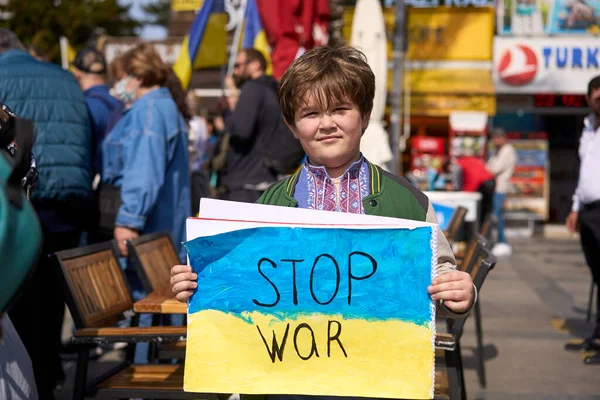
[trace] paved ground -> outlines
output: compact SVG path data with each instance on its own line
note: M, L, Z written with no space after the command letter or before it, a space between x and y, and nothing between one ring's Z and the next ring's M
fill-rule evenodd
M487 377L488 384L485 390L479 386L474 368L473 350L475 345L473 321L467 321L466 330L462 341L468 399L493 400L515 399L534 400L553 400L557 399L578 400L600 400L600 366L587 366L582 363L582 355L563 351L563 345L569 339L581 337L588 333L589 325L584 321L590 282L589 270L585 264L577 241L562 239L514 240L515 253L511 258L501 259L484 284L480 299L482 308ZM92 374L111 366L120 355L113 352L101 358L91 370ZM70 380L57 394L59 399L71 399ZM71 380L74 373L74 361L67 361L66 367Z
M482 289L481 302L483 317L484 341L486 348L487 389L482 389L479 385L474 368L473 351L475 343L473 321L468 321L463 340L466 381L469 398L486 400L515 399L535 400L540 399L600 399L600 366L587 366L582 363L582 355L563 351L563 345L568 339L585 336L589 331L590 325L586 324L585 315L590 285L590 274L582 256L578 240L522 240L513 243L515 252L512 257L499 260L497 267L490 273Z

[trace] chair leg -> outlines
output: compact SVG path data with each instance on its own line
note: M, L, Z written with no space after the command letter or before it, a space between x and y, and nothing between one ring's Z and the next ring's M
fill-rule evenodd
M448 377L448 382L449 394L450 400L459 400L461 391L460 386L460 380L458 376L456 361L456 350L454 351L445 351L444 355Z
M484 360L484 351L483 340L482 323L480 303L478 301L475 305L474 316L477 344L477 370L480 386L484 389L486 386L486 378Z
M587 311L586 314L586 320L587 322L591 322L593 303L594 296L595 290L595 285L594 280L592 280L589 294ZM600 313L600 310L595 311Z
M87 371L88 367L90 346L86 345L81 345L78 350L78 354L76 368L76 373L73 390L73 400L82 400L85 398L87 375Z
M456 361L456 365L457 377L459 386L458 387L460 395L459 399L464 400L467 398L466 393L466 387L464 379L464 372L462 360L462 353L460 344L460 340L456 342L455 352Z
M135 357L136 343L129 343L127 346L125 353L125 360L130 363L133 364L134 358ZM136 312L131 319L130 327L137 327L139 324L139 319L140 315Z

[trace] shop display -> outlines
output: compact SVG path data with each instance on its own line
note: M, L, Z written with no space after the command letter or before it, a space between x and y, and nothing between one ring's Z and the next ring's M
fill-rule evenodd
M429 190L431 181L441 171L446 160L445 151L445 139L441 138L427 137L413 137L411 144L411 169L409 177L415 186L422 190Z
M450 116L450 126L449 139L450 143L449 150L449 156L451 159L463 156L475 156L480 158L484 158L486 153L487 114L479 112L453 112Z
M516 212L533 215L539 219L545 220L548 218L549 174L548 141L546 133L508 133L508 142L515 147L517 155L517 164L510 182L509 190L505 204L505 211L510 212ZM490 148L490 152L495 151Z

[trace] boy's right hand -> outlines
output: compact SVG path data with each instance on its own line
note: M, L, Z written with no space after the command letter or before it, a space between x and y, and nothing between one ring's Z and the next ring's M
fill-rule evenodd
M196 281L198 278L197 274L193 272L191 266L185 265L174 265L171 270L171 277L170 282L172 289L176 296L177 300L184 302L193 294L193 290L197 288L197 283Z

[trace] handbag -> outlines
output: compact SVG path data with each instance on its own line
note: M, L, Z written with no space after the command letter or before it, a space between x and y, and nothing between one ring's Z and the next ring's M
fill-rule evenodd
M98 217L98 231L103 234L112 236L115 226L115 221L122 203L121 198L121 192L119 187L109 184L101 183L97 190L97 199L99 216Z

